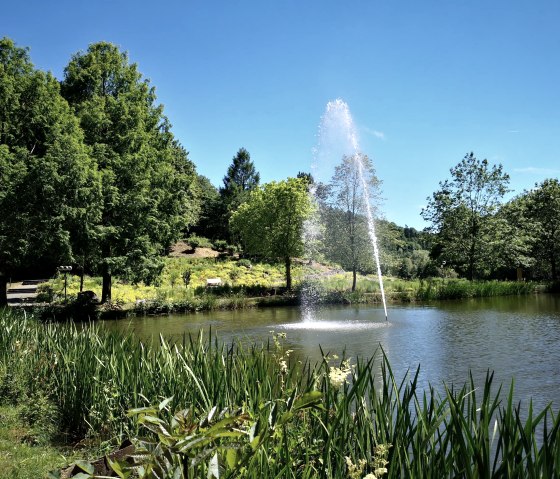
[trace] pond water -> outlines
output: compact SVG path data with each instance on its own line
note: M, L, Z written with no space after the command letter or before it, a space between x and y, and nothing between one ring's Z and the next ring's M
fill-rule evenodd
M255 342L260 345L271 337L271 331L287 333L286 349L293 349L300 358L309 357L313 363L321 359L320 345L324 352L341 355L344 351L348 357L372 357L381 346L386 353L397 379L401 380L408 370L414 371L420 365L420 383L424 388L430 383L441 391L443 382L463 386L471 370L476 383L481 384L488 370L495 372L495 385L502 383L507 392L513 377L515 381L515 398L526 405L531 396L538 411L551 401L556 412L560 409L560 296L546 295L490 298L439 302L426 305L396 305L389 308L389 320L385 321L382 307L367 306L357 307L323 307L314 312L314 321L305 321L302 309L295 307L252 309L151 317L140 317L117 321L104 321L104 326L110 330L131 331L144 340L160 334L172 339L179 339L185 334L198 334L201 329L208 334L217 334L219 341L230 342L235 339L247 344Z

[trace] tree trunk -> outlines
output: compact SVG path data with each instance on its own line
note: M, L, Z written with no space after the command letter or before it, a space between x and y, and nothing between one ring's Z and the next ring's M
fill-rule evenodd
M103 267L102 280L102 292L101 303L103 304L111 300L112 295L111 297L112 277L110 267L104 263Z
M83 292L84 276L84 268L82 265L80 272L80 287L79 289L80 293Z
M551 258L551 267L552 281L556 281L557 280L557 276L556 259L554 253L554 251L552 251Z
M285 260L286 278L286 285L289 292L292 288L291 267L291 258L286 256Z
M356 289L357 279L357 275L356 266L353 266L352 270L353 276L352 288L351 290L353 293Z
M7 304L7 278L4 274L0 273L0 307L2 306L6 306Z

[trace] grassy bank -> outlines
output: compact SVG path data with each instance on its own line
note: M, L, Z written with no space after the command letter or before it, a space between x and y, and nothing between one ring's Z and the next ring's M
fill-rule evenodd
M44 425L40 426L35 424L31 427L27 415L28 409L24 406L0 405L0 478L24 479L45 477L46 472L64 467L69 462L83 457L84 451L72 451L69 447L53 446L45 437Z
M143 314L164 314L174 312L190 312L221 309L240 309L258 306L298 305L304 295L312 297L315 302L326 304L373 304L382 302L378 279L372 275L359 275L355 292L350 291L352 280L351 274L322 265L312 267L300 264L294 268L295 290L289 293L285 292L283 266L260 263L254 264L247 260L197 258L167 258L165 267L156 285L132 284L114 279L112 303L104 306L97 312L107 317L118 317L128 313ZM437 278L410 280L386 277L384 281L387 301L391 303L414 302L496 296L531 294L542 288L538 284L530 282L496 281L469 281L462 279L447 279ZM64 286L63 277L52 280L43 287L42 299L61 299ZM99 297L101 290L101 278L85 277L84 289L94 291ZM68 282L68 297L75 297L79 289L79 278L71 275ZM205 287L207 278L222 278L222 286L209 289ZM47 312L47 316L60 312L59 307ZM70 315L76 316L77 312L69 311ZM187 271L188 281L184 280Z
M208 468L220 463L225 477L322 477L326 478L361 477L377 472L379 477L556 477L560 472L560 417L547 408L541 411L528 410L524 419L511 391L500 396L489 374L484 384L455 385L438 394L434 389L419 391L414 374L407 378L394 378L389 365L380 355L377 360L355 359L351 362L327 357L318 366L293 361L282 345L282 335L273 335L268 344L246 348L235 345L221 345L211 340L185 338L181 344L171 344L162 339L157 347L140 344L133 338L107 333L92 326L82 330L70 325L39 323L33 320L4 312L0 314L0 398L3 403L39 405L55 427L48 434L71 443L86 440L116 444L124 437L136 438L151 430L159 432L160 449L167 451L170 465L192 464L190 477L208 477ZM155 405L166 398L173 398L161 407L127 416L129 408ZM170 413L185 408L191 409L172 422ZM204 452L186 439L189 434L205 447ZM151 447L136 439L138 448L156 447L158 435ZM189 461L196 457L202 458L195 464Z

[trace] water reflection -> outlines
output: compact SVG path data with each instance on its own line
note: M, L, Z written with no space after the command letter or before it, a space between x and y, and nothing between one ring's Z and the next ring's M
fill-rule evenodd
M469 369L478 383L483 380L488 370L495 371L496 384L503 383L506 390L514 377L517 399L526 403L532 396L535 406L540 409L552 400L557 411L560 401L560 297L540 294L535 296L490 298L457 302L442 302L428 306L400 306L391 308L389 314L390 321L386 323L382 307L328 307L319 309L315 314L317 321L305 322L299 308L274 308L138 318L121 321L107 321L103 324L109 329L128 330L145 339L162 334L167 337L178 340L185 334L197 334L202 329L208 334L217 334L221 341L228 342L239 340L244 343L266 343L272 330L287 332L286 348L293 349L300 358L309 358L312 363L321 361L320 344L325 353L345 354L350 357L371 357L381 346L388 356L398 380L421 364L420 385L426 387L429 382L441 390L442 381L462 385L468 378Z

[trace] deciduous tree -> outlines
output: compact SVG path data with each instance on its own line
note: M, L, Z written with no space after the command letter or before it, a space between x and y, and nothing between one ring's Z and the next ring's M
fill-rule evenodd
M377 177L371 161L366 155L357 154L353 156L344 156L340 164L335 167L335 171L328 188L328 198L323 213L325 228L325 236L324 240L327 258L340 264L344 269L351 270L353 275L352 292L356 289L357 271L373 271L375 266L373 248L368 229L368 205L371 212L375 212L380 195L380 182Z
M283 260L285 266L287 289L292 289L291 262L292 258L303 255L302 229L304 221L312 211L312 206L307 190L307 182L302 179L290 178L279 182L272 182L256 188L250 193L246 202L242 203L232 216L230 221L232 229L240 236L244 249L247 253L267 258Z
M494 215L504 194L508 191L509 175L503 172L502 165L489 165L486 159L480 161L471 153L466 155L458 165L450 169L451 178L440 183L440 189L432 194L432 198L427 198L429 204L422 211L423 218L432 223L431 229L437 236L437 244L433 252L441 260L452 266L460 273L466 276L471 280L483 275L491 269L497 257L495 237L496 225Z
M527 194L527 214L531 222L534 227L533 232L535 238L533 252L535 258L537 262L546 264L550 277L554 281L558 281L558 266L560 263L560 182L556 179L547 179Z

